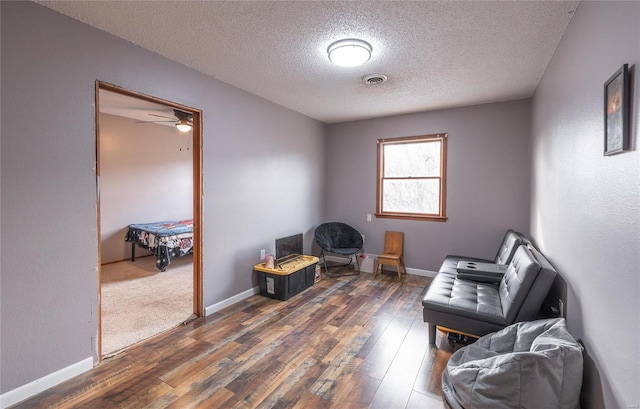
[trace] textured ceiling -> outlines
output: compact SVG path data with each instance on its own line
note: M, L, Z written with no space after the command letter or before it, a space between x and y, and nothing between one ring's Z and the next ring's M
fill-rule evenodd
M577 6L579 1L447 1L399 2L353 1L346 2L270 1L247 2L243 1L37 1L39 3L237 87L326 123L330 123L531 97ZM358 38L368 41L373 47L372 59L362 66L353 68L339 67L329 62L326 52L329 43L344 38ZM386 74L390 81L377 85L364 85L361 77L374 73Z

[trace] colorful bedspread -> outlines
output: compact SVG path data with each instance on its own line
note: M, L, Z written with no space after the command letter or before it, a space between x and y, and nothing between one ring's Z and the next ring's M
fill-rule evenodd
M165 271L172 258L180 257L192 253L193 249L193 219L178 221L169 221L141 224L130 224L124 241L132 243L132 261L135 261L135 245L144 248L153 252L156 257L156 265L161 271Z

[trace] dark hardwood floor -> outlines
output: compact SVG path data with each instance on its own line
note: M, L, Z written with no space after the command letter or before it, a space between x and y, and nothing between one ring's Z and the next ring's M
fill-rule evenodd
M395 273L388 272L373 279L373 274L336 278L324 278L313 287L287 301L279 301L256 295L205 318L198 319L136 346L100 364L92 370L14 406L13 408L336 408L442 408L440 376L452 351L445 339L438 340L439 349L428 345L427 324L422 321L421 299L429 278L408 275L400 283Z

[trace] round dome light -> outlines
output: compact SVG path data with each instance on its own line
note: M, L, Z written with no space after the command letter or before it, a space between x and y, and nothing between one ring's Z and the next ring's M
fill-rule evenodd
M175 125L180 132L189 132L192 128L192 126L186 118L181 118Z
M332 43L327 49L329 60L338 65L348 67L352 67L364 64L369 60L371 56L372 48L370 44L362 40L354 39L344 39Z

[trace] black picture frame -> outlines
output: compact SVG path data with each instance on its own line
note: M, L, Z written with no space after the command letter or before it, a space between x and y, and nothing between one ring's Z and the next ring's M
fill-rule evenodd
M604 156L617 154L628 150L629 144L629 79L628 64L624 64L621 68L614 73L604 84Z

